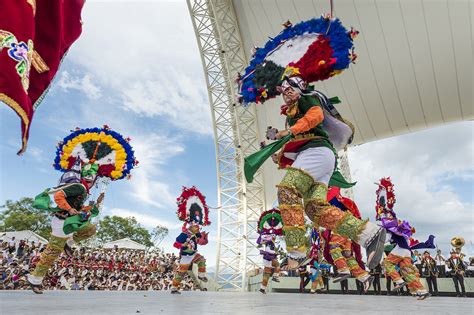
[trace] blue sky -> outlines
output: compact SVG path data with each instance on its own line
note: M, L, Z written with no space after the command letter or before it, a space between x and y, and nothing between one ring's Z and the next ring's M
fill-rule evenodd
M163 243L166 250L173 250L171 245L179 230L175 201L183 186L197 185L206 196L209 204L215 207L217 189L214 142L206 88L200 58L189 15L185 2L126 2L114 3L87 1L83 13L84 26L82 36L72 47L55 79L50 92L37 111L32 126L28 150L22 158L15 155L20 145L19 120L7 106L0 106L0 162L4 167L0 173L0 204L9 199L15 200L25 196L33 197L44 189L55 185L60 175L51 165L54 157L56 143L76 127L101 126L105 124L131 138L140 167L134 171L132 179L112 183L106 196L104 214L134 216L149 229L158 223L171 227L170 236ZM459 234L472 241L473 205L473 122L464 122L370 143L351 149L349 154L353 176L358 182L355 190L356 198L364 216L372 218L375 198L375 181L383 176L392 176L397 194L397 207L400 218L409 220L417 229L420 240L430 233L437 236L441 247L447 251L450 237ZM215 246L211 240L216 237L216 212L211 211L210 244L202 249L211 266L215 264Z

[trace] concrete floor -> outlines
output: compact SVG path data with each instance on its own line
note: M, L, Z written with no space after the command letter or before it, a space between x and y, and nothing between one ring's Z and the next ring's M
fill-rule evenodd
M327 294L321 295L282 293L273 293L265 295L258 293L202 292L184 292L180 295L172 295L167 292L146 291L138 292L70 291L47 291L42 295L36 295L30 291L0 291L0 314L63 314L67 315L78 314L84 315L99 314L245 314L286 314L290 315L303 314L315 314L323 312L330 315L337 314L352 314L356 313L371 314L474 314L474 299L470 298L440 297L433 297L423 301L418 301L412 297L382 296L334 295Z

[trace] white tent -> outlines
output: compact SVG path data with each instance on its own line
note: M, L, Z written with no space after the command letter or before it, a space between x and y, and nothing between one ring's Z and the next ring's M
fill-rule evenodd
M118 240L109 242L104 244L102 248L113 248L116 246L119 248L136 249L141 250L145 250L146 246L134 241L127 238L126 238Z
M46 239L33 232L29 230L25 230L23 231L1 232L0 233L0 240L9 242L14 236L15 238L15 243L18 244L21 240L25 240L29 242L33 242L38 243L47 244L48 242Z

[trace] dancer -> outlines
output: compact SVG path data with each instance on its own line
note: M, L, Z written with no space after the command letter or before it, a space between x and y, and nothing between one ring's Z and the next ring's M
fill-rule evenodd
M73 255L72 247L75 242L80 242L93 236L96 231L96 226L90 223L91 219L98 215L104 196L103 191L95 202L91 202L87 207L85 204L98 177L114 180L129 177L130 170L138 163L134 157L132 149L127 140L120 135L106 126L102 128L82 129L77 128L74 132L58 144L54 167L58 170L64 172L57 187L47 190L35 197L33 207L51 212L51 224L52 231L47 247L43 252L35 268L27 278L33 291L38 294L43 294L42 283L48 271L63 251L68 255ZM57 206L51 206L51 194Z
M324 269L329 271L331 266L320 261L320 257L321 247L319 231L316 227L313 227L311 235L311 247L310 256L311 260L309 263L310 269L310 273L311 287L310 292L314 295L319 288L326 289L324 283L322 274Z
M327 79L346 69L355 57L352 40L357 33L354 29L348 32L341 24L340 20L327 17L322 17L293 25L286 23L286 29L266 43L265 47L258 49L246 72L240 79L241 101L245 104L249 102L263 102L282 93L285 104L281 109L281 113L286 116L287 129L276 132L271 129L268 138L278 140L245 159L245 174L248 181L252 181L253 175L266 159L282 148L277 157L279 167L285 169L286 173L278 188L277 194L284 225L285 242L288 255L288 269L295 269L306 260L307 250L304 222L306 214L316 226L327 228L344 237L352 240L366 248L369 268L373 268L381 261L385 236L385 230L366 220L361 220L328 203L326 197L329 184L347 188L354 185L346 182L337 169L336 154L350 143L353 137L353 126L342 118L333 105L340 101L336 98L328 99L324 94L314 89L309 83Z
M206 259L198 253L198 245L206 245L208 242L208 232L201 232L201 225L206 226L210 225L208 207L205 201L205 197L194 186L190 188L183 187L182 194L177 198L178 209L177 214L179 219L184 222L182 229L182 233L177 237L174 247L180 250L180 259L178 268L173 279L171 291L172 294L180 294L179 288L182 280L185 275L194 263L198 265L198 279L204 282L208 281L206 274Z
M259 219L257 229L260 235L257 241L258 247L264 247L260 250L263 260L264 272L261 287L259 291L263 294L266 294L266 290L268 285L269 279L272 278L272 281L279 282L278 275L280 271L280 265L277 258L278 256L276 242L276 237L282 235L282 221L280 211L277 209L272 209L262 213Z
M411 250L416 249L431 248L435 248L433 242L434 236L430 235L428 240L423 243L416 241L411 238L415 231L407 221L403 221L398 220L393 208L396 201L392 183L390 178L382 178L378 184L376 208L376 219L387 231L387 242L392 248L384 261L384 266L388 276L392 279L395 284L394 290L398 290L404 286L407 286L411 294L417 297L417 299L422 300L430 296L429 292L425 288L421 282L419 273L417 268L413 265L412 254ZM400 272L396 271L396 266L399 266Z
M351 275L355 277L357 281L361 283L364 293L368 291L373 280L373 277L365 270L365 266L362 261L362 257L360 251L360 246L352 242L348 239L327 229L323 234L323 236L326 241L327 246L325 246L325 257L330 263L334 265L337 271L337 275L333 282L336 283L342 281L351 277ZM342 210L350 212L353 216L359 219L361 218L360 213L355 203L351 199L344 197L340 194L340 188L334 186L329 189L327 198L330 204L337 207Z

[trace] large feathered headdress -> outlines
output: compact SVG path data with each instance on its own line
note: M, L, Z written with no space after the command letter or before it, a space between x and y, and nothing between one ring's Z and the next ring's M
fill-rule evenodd
M300 77L305 84L290 81L289 84L296 84L300 90L306 89L306 83L325 80L341 72L349 67L350 63L355 61L356 57L354 53L353 40L358 32L352 29L348 32L338 19L334 19L326 16L298 23L293 26L290 22L284 23L285 29L265 44L263 48L257 48L250 63L243 75L239 77L240 93L239 101L245 104L253 102L261 103L278 95L277 87L292 77Z
M83 177L90 177L94 176L107 177L113 180L118 180L130 176L130 172L138 163L134 156L134 152L130 144L130 138L125 138L105 125L103 128L77 128L73 132L58 143L55 160L53 165L56 169L66 173L79 173Z

